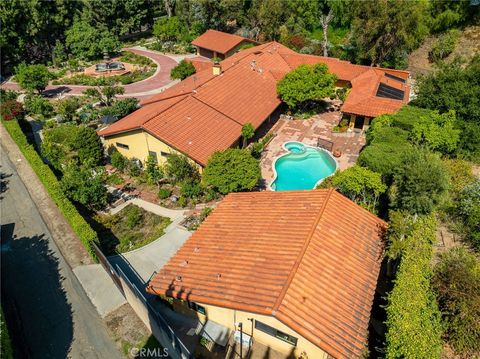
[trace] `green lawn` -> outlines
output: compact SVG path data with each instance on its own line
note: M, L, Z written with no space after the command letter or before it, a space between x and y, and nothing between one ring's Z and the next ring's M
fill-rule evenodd
M137 206L130 204L115 215L98 215L94 218L99 224L99 240L103 251L106 255L110 255L127 252L144 246L155 240L164 234L165 229L172 221L168 218L159 216L145 210Z

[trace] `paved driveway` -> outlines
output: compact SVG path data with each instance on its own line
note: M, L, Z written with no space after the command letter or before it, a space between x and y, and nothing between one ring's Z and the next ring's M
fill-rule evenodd
M14 342L15 347L21 349L15 357L22 358L118 358L122 357L104 324L83 290L80 284L60 252L23 183L0 145L0 172L5 175L0 195L1 221L1 300Z
M131 48L126 50L149 58L157 64L157 69L154 75L144 80L124 86L125 90L125 94L118 97L135 97L141 99L149 97L178 82L170 79L170 70L177 65L176 59L162 54L158 52L140 48ZM79 95L92 86L72 85L48 85L45 91L45 95L55 95L63 92L67 95ZM0 86L0 88L21 91L21 87L17 83L8 81Z

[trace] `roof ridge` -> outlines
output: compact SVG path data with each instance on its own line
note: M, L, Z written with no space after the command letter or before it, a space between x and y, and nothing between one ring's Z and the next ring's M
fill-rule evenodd
M302 249L296 259L285 284L282 289L282 290L273 307L272 313L274 317L284 298L289 287L292 281L296 274L302 260L310 243L314 233L321 219L326 208L332 193L335 192L333 187L325 191L327 192L325 200L316 218Z
M207 103L202 100L198 98L194 95L191 95L191 97L205 105L209 107L215 111L219 113L236 123L240 125L241 126L243 126L243 124L237 121L231 117L224 113L220 111L216 108Z

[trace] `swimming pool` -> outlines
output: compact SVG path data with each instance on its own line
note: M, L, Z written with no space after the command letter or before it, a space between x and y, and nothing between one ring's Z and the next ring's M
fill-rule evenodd
M337 167L336 161L329 152L323 149L307 146L300 142L293 141L284 143L283 147L290 152L280 157L273 164L276 177L269 187L276 191L293 190L314 189L318 182L334 173Z

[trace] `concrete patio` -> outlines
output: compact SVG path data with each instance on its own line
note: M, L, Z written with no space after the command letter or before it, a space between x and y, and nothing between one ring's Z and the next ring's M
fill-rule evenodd
M354 165L359 155L360 151L365 144L365 135L361 132L354 132L336 133L332 132L333 127L337 125L340 121L342 116L341 112L335 111L318 114L306 120L293 120L279 119L271 131L276 135L267 146L264 151L260 161L262 174L266 187L270 184L274 177L273 164L276 158L286 153L282 146L284 142L293 141L298 141L311 146L317 146L318 138L333 142L333 147L332 151L341 151L341 156L336 159L340 170L343 170Z

